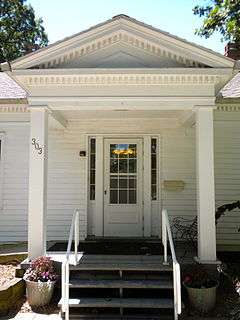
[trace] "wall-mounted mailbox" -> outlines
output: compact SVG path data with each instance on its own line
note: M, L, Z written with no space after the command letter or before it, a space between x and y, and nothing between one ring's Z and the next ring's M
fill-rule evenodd
M86 151L80 151L79 154L80 157L86 157Z
M181 180L164 180L163 182L164 190L169 191L180 191L184 190L185 184L185 182Z

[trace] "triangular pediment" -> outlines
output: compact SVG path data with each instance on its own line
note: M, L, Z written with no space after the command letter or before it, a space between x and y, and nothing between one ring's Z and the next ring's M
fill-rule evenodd
M48 67L57 68L123 68L152 68L175 67L182 67L186 66L183 62L178 61L167 56L159 56L143 50L141 48L137 48L123 42L119 41L103 48L100 50L96 50L92 52L85 55L72 57L72 59L60 61L60 62Z
M129 17L123 15L119 15L103 23L71 37L63 40L30 54L20 58L12 62L12 69L32 69L36 68L40 69L85 68L150 68L179 67L233 67L234 61L219 54L166 33Z
M147 61L136 56L137 55L132 55L126 52L119 50L119 51L106 56L99 60L95 62L95 67L98 68L132 68L139 68L146 67L148 66ZM92 65L88 65L89 67Z

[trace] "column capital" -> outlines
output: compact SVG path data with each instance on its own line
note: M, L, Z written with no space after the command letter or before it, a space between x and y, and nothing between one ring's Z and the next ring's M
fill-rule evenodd
M46 111L50 113L51 113L51 110L49 106L47 105L37 105L31 104L30 103L29 108L32 112L32 110L41 111Z

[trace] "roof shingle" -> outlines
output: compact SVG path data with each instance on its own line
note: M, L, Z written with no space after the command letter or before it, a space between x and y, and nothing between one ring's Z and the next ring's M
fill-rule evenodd
M232 80L231 80L222 88L221 92L220 92L223 98L240 98L240 73L239 73L233 77Z
M6 73L2 72L0 72L0 99L25 99L27 95L25 91L12 79Z

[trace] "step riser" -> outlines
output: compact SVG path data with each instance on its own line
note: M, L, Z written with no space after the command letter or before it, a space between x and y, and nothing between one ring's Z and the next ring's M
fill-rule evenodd
M77 266L70 265L69 286L70 299L69 304L71 310L81 313L86 310L90 311L99 310L107 310L106 313L119 313L122 314L130 312L133 316L135 312L141 314L145 313L149 315L149 320L153 315L173 314L173 274L171 265L163 265L162 260L156 256L123 256L102 256L93 255L82 258Z
M125 284L102 284L104 283L94 284L89 283L87 284L83 284L79 283L73 284L70 283L70 289L81 289L85 288L96 289L120 289L118 288L125 289L162 289L162 290L166 289L170 290L174 288L173 287L171 284L165 284L161 285L157 284L156 285L150 284Z
M108 299L115 298L140 298L138 299L145 298L173 298L173 290L171 289L141 289L143 288L139 289L133 288L135 289L124 288L120 290L119 288L74 288L70 289L70 297L73 298L92 298L90 297L99 298L104 298Z

